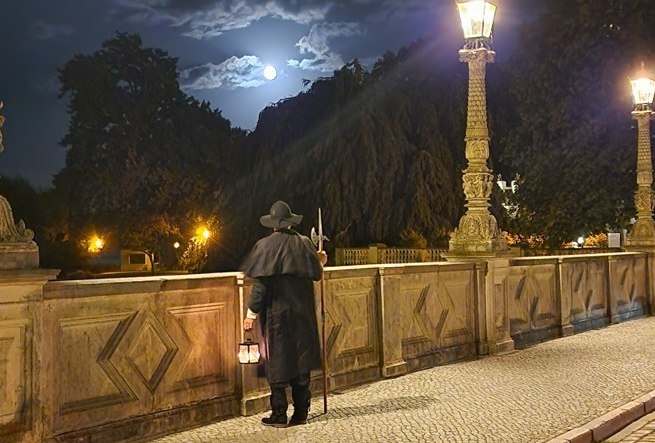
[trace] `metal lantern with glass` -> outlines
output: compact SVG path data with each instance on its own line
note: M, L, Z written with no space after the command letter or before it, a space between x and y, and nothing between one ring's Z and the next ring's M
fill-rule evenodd
M655 81L652 76L647 73L643 66L636 79L631 80L634 108L632 115L637 122L638 128L637 179L637 188L635 195L636 221L626 238L626 248L644 248L651 249L655 248L655 222L653 218L653 173L650 136L650 121L654 114L652 105L655 94Z
M491 39L497 8L496 2L481 0L458 0L457 4L466 43L459 53L460 61L467 63L469 68L469 80L465 154L468 164L463 176L463 189L466 199L466 211L452 235L449 244L450 252L454 255L494 255L499 252L507 251L508 247L500 232L496 219L489 211L491 194L495 182L492 170L488 166L490 140L487 122L486 95L485 79L486 75L486 64L494 61L495 53L491 48Z
M259 363L260 357L259 347L258 343L254 342L251 337L247 336L244 342L240 343L239 344L238 358L240 364L255 364Z

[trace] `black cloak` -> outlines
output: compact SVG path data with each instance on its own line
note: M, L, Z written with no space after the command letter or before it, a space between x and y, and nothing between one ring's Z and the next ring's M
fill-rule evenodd
M320 345L317 324L313 282L321 279L322 267L318 259L317 252L310 240L291 229L281 229L257 242L244 262L243 270L246 276L255 279L248 306L251 311L258 314L266 344L264 355L267 355L267 376L269 383L284 383L321 366Z

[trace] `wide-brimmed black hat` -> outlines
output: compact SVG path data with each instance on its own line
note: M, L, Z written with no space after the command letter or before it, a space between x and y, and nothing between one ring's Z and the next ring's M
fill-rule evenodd
M302 221L303 215L294 214L291 210L288 204L282 201L277 201L271 206L269 215L260 216L260 223L265 227L274 229L279 228L284 228L298 225Z

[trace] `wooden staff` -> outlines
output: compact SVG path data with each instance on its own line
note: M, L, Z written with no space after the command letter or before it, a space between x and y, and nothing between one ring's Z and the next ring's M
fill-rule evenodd
M328 408L327 403L328 386L327 371L327 360L326 337L326 321L325 310L324 287L324 279L321 275L320 286L321 312L322 330L322 362L323 384L323 413L327 413ZM330 241L323 233L321 210L319 207L318 212L318 235L312 227L311 236L318 248L318 253L323 251L323 240Z

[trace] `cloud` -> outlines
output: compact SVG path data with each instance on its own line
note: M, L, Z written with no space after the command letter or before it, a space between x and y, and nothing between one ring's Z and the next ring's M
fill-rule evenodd
M312 25L308 35L302 37L296 45L299 49L301 55L310 55L310 57L299 60L295 59L288 60L287 64L292 67L308 70L312 70L324 72L330 72L343 66L344 62L341 56L330 48L328 41L333 38L357 35L363 32L358 24L354 23L320 23Z
M73 34L73 28L67 25L52 24L41 20L37 20L31 24L29 31L31 38L35 40L50 40L62 36Z
M195 90L223 88L230 89L258 87L266 83L263 77L263 73L264 65L258 57L250 55L240 57L232 56L218 65L211 63L193 67L182 71L180 75L181 83L183 88Z
M172 26L185 28L184 35L199 39L215 37L227 31L248 27L251 23L267 17L296 22L300 24L307 24L324 19L330 7L329 3L316 0L208 0L113 0L118 4L130 10L129 17L133 21L157 23L168 23Z

